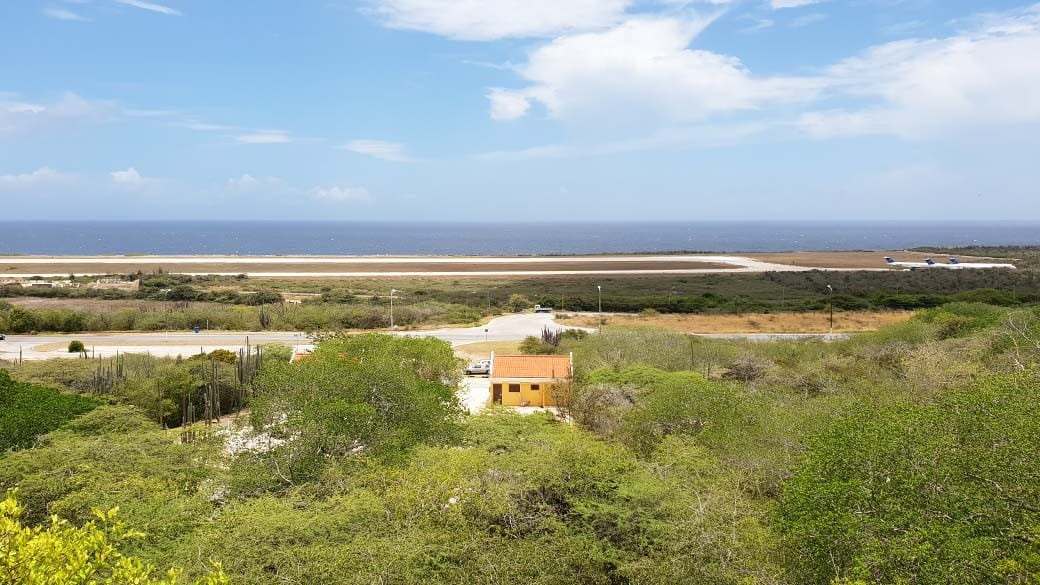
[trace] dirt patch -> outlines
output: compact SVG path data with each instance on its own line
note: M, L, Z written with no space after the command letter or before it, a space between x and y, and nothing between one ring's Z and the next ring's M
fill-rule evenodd
M602 325L638 325L659 327L687 333L826 333L831 329L828 313L752 313L740 315L656 315L652 316L632 315L612 315L601 317L584 315L573 317L559 317L556 322L572 326L595 327ZM875 330L883 326L908 320L912 316L912 312L834 312L834 331L847 333Z

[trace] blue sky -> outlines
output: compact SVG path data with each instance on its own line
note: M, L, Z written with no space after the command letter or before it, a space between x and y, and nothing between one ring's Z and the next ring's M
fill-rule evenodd
M215 2L211 0L11 0L0 5L0 219L277 219L396 220L1040 219L1040 133L1040 4L993 0L328 0Z

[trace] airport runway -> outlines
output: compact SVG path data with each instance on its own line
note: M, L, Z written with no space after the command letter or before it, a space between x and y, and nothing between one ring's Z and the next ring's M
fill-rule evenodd
M27 278L38 276L52 278L74 274L85 276L161 270L172 274L234 276L243 274L255 278L363 278L386 277L470 277L677 274L784 272L816 270L863 270L863 268L824 268L767 262L743 256L723 255L677 255L553 256L506 257L488 256L389 256L383 257L361 256L152 256L72 257L17 256L0 258L0 277Z

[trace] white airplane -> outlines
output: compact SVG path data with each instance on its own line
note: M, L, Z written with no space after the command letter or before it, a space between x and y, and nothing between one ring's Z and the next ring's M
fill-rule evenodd
M902 268L910 270L929 268L940 268L946 266L936 263L932 258L926 258L924 262L903 262L894 260L892 257L887 256L883 258L890 266Z
M961 269L965 268L974 269L1000 268L1016 270L1016 265L1005 263L962 263L955 257L950 257L949 260L950 264L948 266L954 269Z

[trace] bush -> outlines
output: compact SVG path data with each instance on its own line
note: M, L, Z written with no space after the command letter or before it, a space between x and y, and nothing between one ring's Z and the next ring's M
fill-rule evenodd
M68 353L85 353L86 351L83 342L76 340L71 340L68 345Z
M1040 559L1034 538L1040 529L1040 483L1036 479L1040 453L1035 447L1040 433L1040 379L1025 374L986 379L966 390L949 393L933 405L915 406L866 407L856 410L812 443L803 463L782 490L780 524L790 543L795 582L826 583L838 579L876 583L946 584L1033 583L1040 575Z
M25 527L21 521L24 510L17 501L14 492L9 492L0 506L0 584L87 583L102 585L117 585L131 583L142 585L176 585L180 580L181 570L173 569L160 578L153 578L154 567L136 558L123 555L117 546L144 535L129 529L116 519L118 509L106 511L94 510L95 519L80 527L75 527L54 515L47 527ZM230 581L217 564L212 574L194 581L194 585L226 585Z
M98 404L95 400L80 396L64 394L56 390L39 386L18 383L11 379L5 370L0 370L0 452L29 445L38 436L56 429L70 420L95 408Z

